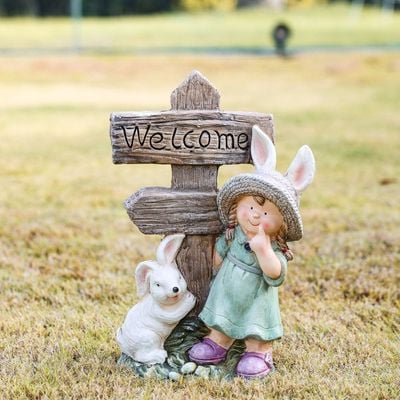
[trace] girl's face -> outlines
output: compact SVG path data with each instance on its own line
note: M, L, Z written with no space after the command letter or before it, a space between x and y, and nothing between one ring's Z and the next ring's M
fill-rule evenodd
M265 202L261 207L253 197L254 196L244 196L238 201L237 208L237 220L246 235L251 238L257 234L259 229L260 223L264 231L268 236L273 237L277 235L283 223L283 218L278 208L271 202L267 200Z

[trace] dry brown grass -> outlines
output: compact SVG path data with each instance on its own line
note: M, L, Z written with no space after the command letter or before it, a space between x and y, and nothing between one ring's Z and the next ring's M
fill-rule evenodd
M178 399L240 398L391 399L400 398L399 381L400 186L400 119L398 105L400 86L400 63L397 55L356 55L305 55L294 59L217 57L96 57L8 58L0 62L0 288L1 301L0 338L0 397L7 399L105 398ZM315 152L318 170L315 181L305 194L302 207L306 233L304 239L293 246L295 254L288 278L281 290L282 316L286 335L275 347L276 374L262 382L209 382L198 380L179 382L142 381L115 366L119 351L112 335L135 298L133 273L136 262L153 257L158 237L144 237L129 221L121 202L139 187L153 185L169 186L170 172L167 166L112 166L107 117L111 111L168 109L169 93L194 67L202 71L221 91L223 109L272 112L276 115L278 167L283 171L299 146L307 142ZM249 167L237 166L221 168L220 181Z

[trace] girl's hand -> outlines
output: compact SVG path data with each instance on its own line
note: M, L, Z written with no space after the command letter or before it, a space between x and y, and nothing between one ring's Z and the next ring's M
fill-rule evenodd
M260 223L259 227L258 232L249 242L250 247L255 253L258 260L260 266L264 274L273 279L275 279L279 277L281 273L281 265L280 261L274 252L271 245L271 241L269 235L265 233Z
M269 250L271 249L271 241L269 235L266 234L261 224L259 224L258 231L258 232L249 242L250 248L257 254L261 254L265 253Z

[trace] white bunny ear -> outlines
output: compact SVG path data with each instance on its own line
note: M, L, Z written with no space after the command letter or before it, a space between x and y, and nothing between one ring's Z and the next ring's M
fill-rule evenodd
M254 125L252 129L251 155L257 172L264 172L270 170L275 170L276 166L276 152L275 147L268 135L261 130L257 125Z
M142 297L149 292L149 274L154 271L157 267L156 263L152 261L145 261L138 264L136 268L135 275L137 290L138 297Z
M176 234L170 235L165 237L160 244L157 250L157 260L160 265L173 265L177 254L180 247L185 236L184 234Z
M305 190L313 180L315 171L315 160L312 152L309 146L303 145L298 151L295 157L290 165L286 174L287 178L291 181L296 191L300 194L305 191Z

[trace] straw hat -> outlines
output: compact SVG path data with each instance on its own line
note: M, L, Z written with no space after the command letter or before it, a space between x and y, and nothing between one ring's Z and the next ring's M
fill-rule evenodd
M301 239L303 232L303 226L299 208L300 196L313 180L315 169L315 161L311 149L305 145L300 148L284 176L275 170L276 162L276 153L275 148L271 140L256 124L252 130L251 154L255 168L255 172L238 175L228 180L219 191L217 201L220 217L223 224L227 226L229 222L229 213L232 206L240 196L255 195L261 196L274 203L280 211L287 226L286 241L295 241Z

